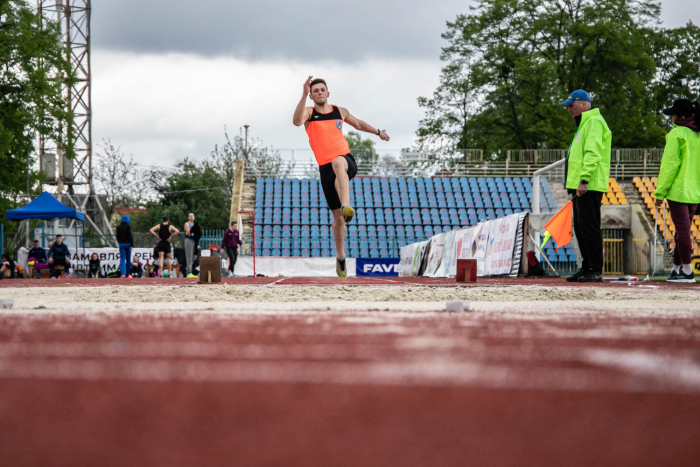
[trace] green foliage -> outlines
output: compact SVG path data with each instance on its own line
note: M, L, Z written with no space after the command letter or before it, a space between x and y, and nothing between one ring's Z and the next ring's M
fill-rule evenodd
M230 192L231 188L226 186L225 174L212 167L209 160L200 164L185 160L177 165L178 171L165 177L157 173L152 173L152 181L159 196L159 201L151 201L146 204L146 214L133 214L132 219L132 229L137 232L145 232L155 225L160 223L162 216L167 215L170 219L170 223L176 226L181 231L189 213L193 212L203 229L225 229L229 218L231 197Z
M255 177L259 176L270 177L287 177L291 170L291 166L281 158L279 152L269 147L264 146L261 140L252 137L246 146L242 128L232 140L225 128L225 136L226 142L221 148L217 145L211 153L211 158L204 161L205 166L223 173L230 197L235 169L237 160L245 160L246 173Z
M145 213L136 213L131 216L132 229L136 232L146 232L155 225L160 223L163 216L167 215L170 219L170 223L182 230L188 214L192 211L203 229L227 229L229 220L231 199L236 160L246 160L246 173L254 175L259 174L275 177L285 177L288 173L289 167L276 150L265 146L257 139L250 139L247 149L242 134L230 138L226 131L226 143L222 146L216 146L209 157L198 163L186 160L176 165L177 171L173 173L156 170L151 171L146 182L139 182L143 176L135 174L132 166L125 162L131 173L127 178L150 188L155 192L156 198L145 203ZM119 148L114 149L110 142L105 148L106 154L119 153Z
M359 133L354 131L349 131L346 138L351 152L359 165L373 165L376 159L376 151L374 146L375 142L370 139L363 139Z
M440 85L431 98L419 98L419 104L427 112L417 132L420 149L448 153L458 149L483 148L487 154L499 154L506 149L566 148L576 126L560 104L572 90L583 88L593 94L593 105L600 108L613 133L613 145L619 147L657 147L663 144L665 121L659 111L676 97L689 96L696 98L700 68L698 64L698 28L691 24L676 30L658 29L659 5L651 0L583 0L576 2L562 2L554 0L480 0L469 14L459 15L454 22L448 22L443 38L449 43L440 56L446 64L442 71Z
M37 161L32 155L38 131L56 141L65 149L70 158L73 154L72 149L67 142L68 137L62 129L70 126L71 116L66 110L67 104L61 92L62 81L71 79L70 63L60 43L59 25L41 20L39 16L26 0L1 0L0 5L0 62L2 66L0 73L0 168L0 220L4 219L6 210L25 202L21 194L26 192L27 172L27 155L30 154L30 168ZM40 188L40 174L30 169L30 183L34 191Z

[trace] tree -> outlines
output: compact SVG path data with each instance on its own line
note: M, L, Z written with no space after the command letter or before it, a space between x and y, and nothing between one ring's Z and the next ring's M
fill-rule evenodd
M64 132L63 128L71 128L72 121L67 102L62 93L62 81L73 79L70 64L60 43L60 30L57 24L45 21L43 25L39 14L24 0L0 0L0 61L2 68L0 75L0 168L0 220L4 219L6 210L17 206L27 188L27 156L30 164L29 176L32 187L36 187L40 179L39 173L31 169L36 161L32 155L38 131L55 141L66 150L68 156L73 157L72 147L69 143L71 132Z
M600 108L613 132L613 145L620 147L649 147L663 144L664 122L659 113L665 93L678 95L658 79L662 52L670 57L681 49L687 52L686 65L674 68L668 59L667 74L678 72L682 77L674 81L693 82L700 74L692 48L696 43L697 27L689 25L686 31L671 33L658 29L659 5L652 0L578 0L574 2L559 0L480 0L469 14L459 15L454 22L448 22L443 38L449 41L440 58L445 62L439 86L432 99L420 98L418 104L427 111L417 132L420 146L436 149L484 148L487 154L499 154L499 150L512 149L566 148L576 126L559 104L572 90L584 88L593 94L595 106ZM678 33L686 40L678 41Z
M658 31L654 43L657 66L657 74L654 84L654 93L657 100L657 108L669 107L673 100L680 98L685 98L696 101L700 95L700 53L700 29L690 21L685 27Z
M229 197L232 191L232 186L235 170L236 160L245 160L246 171L256 176L273 177L285 177L289 175L294 167L293 163L283 160L278 151L264 145L260 139L254 138L249 141L247 149L242 128L232 141L225 127L224 130L226 142L221 148L216 144L211 154L211 159L204 161L205 166L221 172L228 187Z
M173 224L180 228L180 223L184 224L190 211L195 213L197 220L204 229L225 229L228 223L231 198L231 185L226 185L225 174L211 165L211 161L196 163L187 159L176 165L178 171L169 174L157 169L150 171L150 183L158 195L158 201L147 201L145 214L133 214L132 219L132 228L136 231L146 231L161 221L162 216L167 215Z
M375 142L370 139L363 139L359 132L349 131L346 138L350 151L356 159L358 166L371 167L375 164L377 159L375 147L374 146Z
M143 172L138 170L132 155L127 156L122 152L120 147L115 147L109 138L99 146L103 152L96 152L96 163L93 170L93 178L97 191L105 194L107 203L105 207L107 218L111 220L116 208L122 206L139 207L143 204L145 195L144 188L149 185L143 183L146 178Z

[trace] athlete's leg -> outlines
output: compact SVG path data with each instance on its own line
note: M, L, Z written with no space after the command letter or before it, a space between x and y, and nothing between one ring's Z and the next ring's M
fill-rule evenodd
M163 251L159 251L159 274L162 275L163 269L164 253Z
M336 256L341 259L345 258L344 243L344 239L346 231L345 221L343 216L342 209L336 209L332 210L333 218L332 227L335 243L337 255Z
M348 171L348 164L344 156L339 156L334 159L332 163L332 167L336 177L335 182L335 188L342 205L349 205L349 179L347 171Z

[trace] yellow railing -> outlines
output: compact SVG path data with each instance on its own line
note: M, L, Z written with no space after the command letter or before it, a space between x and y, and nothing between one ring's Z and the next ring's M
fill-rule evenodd
M603 263L604 261L603 274L623 274L624 270L623 265L623 239L611 238L603 238Z

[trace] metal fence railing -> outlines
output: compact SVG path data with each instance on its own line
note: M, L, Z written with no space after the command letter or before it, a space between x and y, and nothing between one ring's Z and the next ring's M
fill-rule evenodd
M458 149L447 152L443 151L436 153L394 149L374 149L370 150L355 150L353 154L358 162L358 176L393 176L398 177L423 176L508 176L531 177L534 171L564 158L566 153L566 149L544 149L502 150L494 154L486 154L480 149ZM279 163L257 167L250 165L246 166L245 179L249 180L261 177L318 178L318 168L311 149L274 149L279 158ZM658 173L658 169L663 152L662 148L618 148L611 151L611 172L618 178L628 179L637 176L646 176Z

